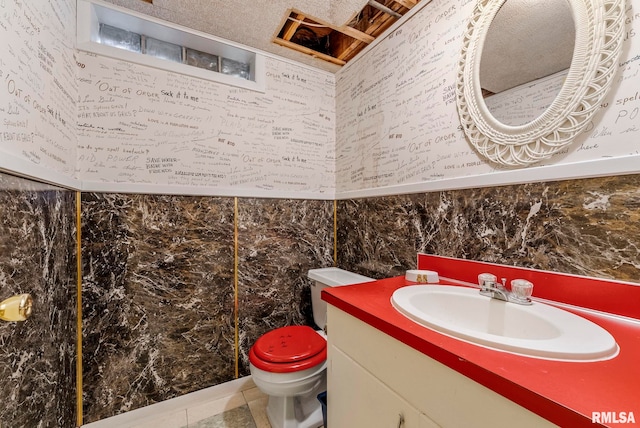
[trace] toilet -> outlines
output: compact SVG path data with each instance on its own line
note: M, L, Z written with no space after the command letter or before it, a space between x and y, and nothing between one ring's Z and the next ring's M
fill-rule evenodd
M272 428L316 428L323 425L322 409L317 395L326 390L326 359L327 353L326 336L323 330L326 325L327 305L321 298L321 290L325 288L374 281L368 277L334 267L308 270L308 277L313 280L311 294L314 322L321 330L317 331L308 326L288 326L275 329L266 333L256 340L249 353L250 371L254 382L259 389L268 396L267 415Z

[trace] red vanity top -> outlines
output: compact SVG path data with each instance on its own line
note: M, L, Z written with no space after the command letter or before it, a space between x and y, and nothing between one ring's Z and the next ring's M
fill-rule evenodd
M535 283L533 297L549 299L551 294L558 301L575 304L575 299L584 307L602 311L615 305L615 300L619 300L621 308L614 311L636 320L564 308L600 325L614 335L621 352L611 360L593 362L566 362L527 357L491 349L458 340L417 324L396 311L390 303L393 292L400 287L417 284L399 276L370 283L324 289L322 293L323 300L498 393L561 427L594 426L628 426L633 424L615 422L603 424L592 423L593 412L608 412L610 422L634 418L640 426L640 322L637 315L640 310L640 285L575 276L435 256L419 255L418 268L434 270L440 273L440 284L459 286L459 282L448 280L444 274L458 273L454 279L474 283L478 273L489 272L512 279L525 277ZM581 295L576 299L570 296L578 291Z

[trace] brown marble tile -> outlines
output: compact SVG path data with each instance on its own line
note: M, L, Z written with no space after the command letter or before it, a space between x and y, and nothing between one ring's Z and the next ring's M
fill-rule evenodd
M254 199L239 199L239 295L240 375L248 374L248 351L258 337L271 329L288 325L304 324L313 325L310 295L310 281L307 277L308 269L333 266L333 201Z
M100 194L84 194L83 199L83 251L84 385L85 421L89 422L230 380L235 376L235 333L233 271L233 198L183 197ZM312 319L307 271L312 268L333 265L333 201L295 201L239 199L239 295L240 375L248 374L246 354L253 341L268 329L284 325L310 323Z
M95 420L234 378L233 239L233 198L218 198L85 194L83 202L85 421ZM422 252L639 282L640 175L624 176L338 201L339 266L374 277L395 276L415 266L415 253ZM20 377L14 392L6 389L0 412L0 422L15 421L25 426L38 419L51 426L74 424L74 369L74 193L1 174L0 194L5 220L0 227L5 239L0 245L0 269L3 292L19 293L29 284L36 301L47 307L22 324L0 323L0 333L8 355L0 364L4 379L14 379L28 368L36 377ZM333 202L325 201L239 199L239 259L240 375L248 374L246 354L253 341L263 332L283 325L311 323L307 269L332 265ZM47 395L45 385L57 384L56 393ZM18 402L29 402L28 411Z
M338 207L338 266L376 277L399 275L406 269L415 268L415 253L420 252L598 277L640 282L640 175L623 176L473 189L340 201Z
M415 249L419 238L415 221L420 218L420 212L416 211L419 207L407 196L387 196L389 197L338 201L338 266L370 277L381 278L403 274L408 267L415 268L417 258Z
M34 300L32 316L23 322L0 321L0 380L0 426L5 427L73 427L76 419L75 371L76 353L75 341L77 320L76 313L75 192L0 173L0 276L0 301L20 293L30 293Z
M83 194L83 311L84 329L83 364L85 421L90 422L233 379L235 374L233 258L233 198L105 194Z
M233 259L233 198L226 198L96 194L83 194L83 335L85 423L226 381L235 377ZM373 277L393 276L415 266L415 253L422 252L586 275L640 282L640 175L622 176L338 201L338 232L339 266ZM5 357L0 361L0 376L8 380L0 401L0 421L3 425L26 426L73 426L75 419L75 193L0 173L0 207L4 219L0 226L0 288L7 296L27 290L37 300L33 317L23 323L0 323L0 333ZM257 337L268 330L285 325L312 323L307 270L333 264L333 201L239 199L239 331L240 375L248 374L247 351Z

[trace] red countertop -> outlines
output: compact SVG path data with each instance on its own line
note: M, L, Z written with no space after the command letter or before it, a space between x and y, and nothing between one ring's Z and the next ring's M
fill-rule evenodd
M566 362L527 357L491 349L458 340L417 324L396 311L391 304L391 296L396 289L417 283L407 281L403 276L373 282L325 289L322 293L323 300L475 381L500 394L546 419L562 427L597 426L630 426L635 424L621 423L593 424L592 419L593 412L613 412L618 422L632 412L637 424L640 425L640 322L577 310L569 310L602 326L614 336L620 348L619 354L613 359L595 362ZM457 282L440 277L440 285L461 285Z

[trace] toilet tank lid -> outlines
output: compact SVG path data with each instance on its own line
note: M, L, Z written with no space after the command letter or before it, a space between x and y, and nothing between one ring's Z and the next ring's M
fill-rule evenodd
M375 279L352 272L335 267L330 267L328 268L310 269L308 272L308 277L319 282L329 286L340 286L375 281Z

